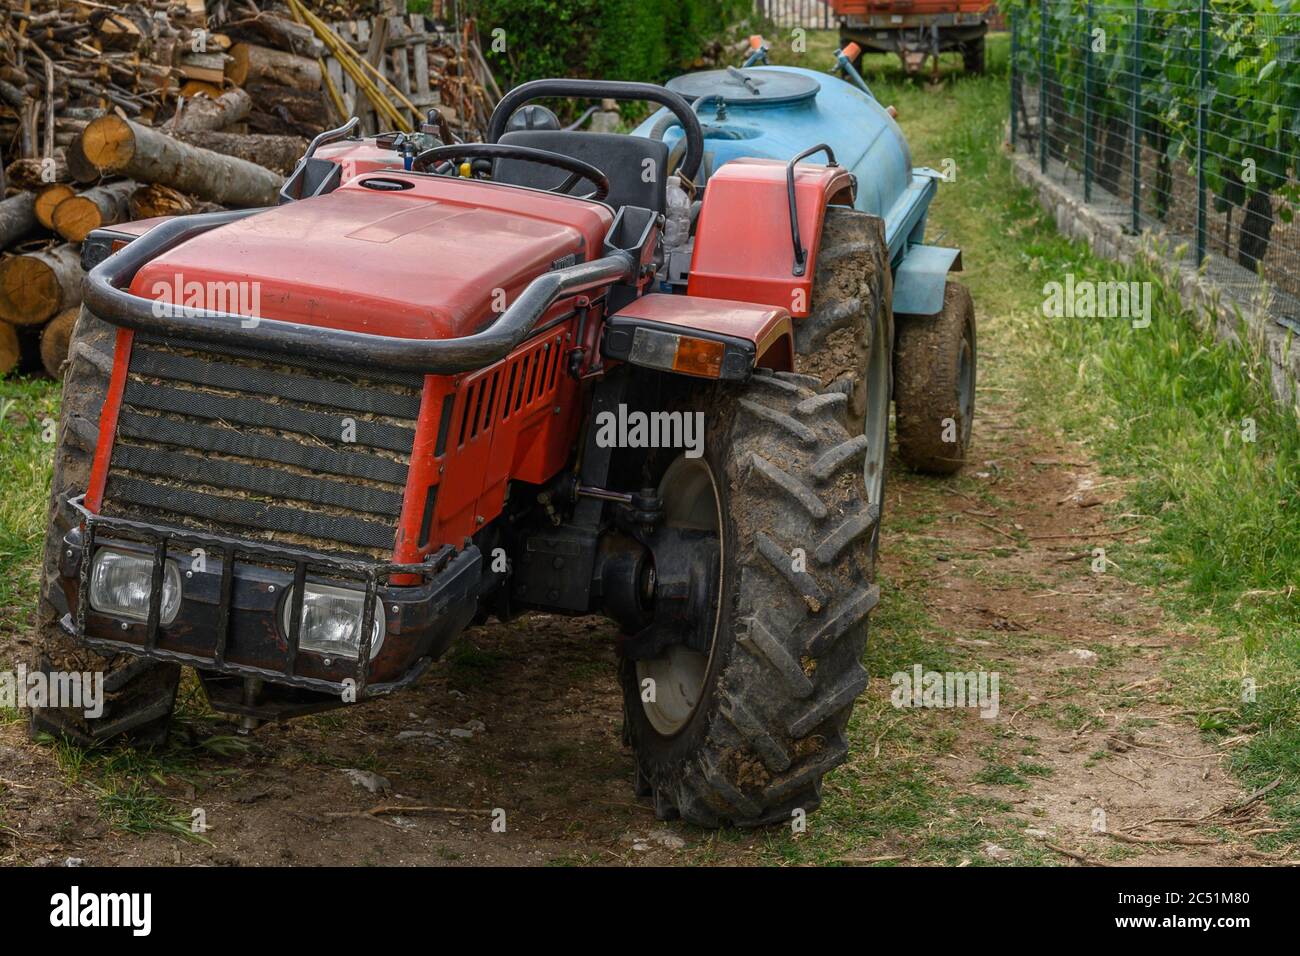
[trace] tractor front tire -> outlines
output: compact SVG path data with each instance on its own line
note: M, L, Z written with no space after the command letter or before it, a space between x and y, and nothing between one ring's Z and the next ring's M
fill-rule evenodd
M811 389L806 375L758 373L743 391L710 396L703 457L675 460L659 485L667 523L719 531L721 576L712 648L708 656L676 646L657 661L622 661L626 737L636 751L639 793L653 796L660 819L679 816L700 826L750 826L780 822L819 806L822 777L845 759L848 747L845 732L855 699L866 688L869 676L861 661L867 637L867 618L879 598L873 579L873 542L880 506L866 501L863 477L864 440L845 429L846 392Z
M63 496L74 497L86 491L99 432L99 417L106 397L114 353L116 329L82 309L71 339L64 379L61 417L58 431L41 580L34 667L41 672L104 673L104 699L102 716L88 719L80 708L32 710L31 727L33 735L47 733L89 747L124 738L139 746L162 744L166 739L180 675L180 665L159 663L125 654L106 657L82 645L63 631L59 621L69 609L60 585L59 553L64 537L77 522L77 514L62 502Z
M933 315L899 317L894 356L894 392L897 448L900 459L912 470L937 475L951 475L963 466L969 450L975 405L976 339L974 306L968 290L957 282L946 283L943 311Z

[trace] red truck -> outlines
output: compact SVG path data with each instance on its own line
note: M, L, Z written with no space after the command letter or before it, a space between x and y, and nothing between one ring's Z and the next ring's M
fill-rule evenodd
M985 38L993 6L992 0L833 0L832 7L840 21L841 47L850 53L856 67L862 51L897 53L908 74L921 73L929 59L933 73L937 78L940 53L954 51L961 52L964 67L968 72L983 73L985 65Z

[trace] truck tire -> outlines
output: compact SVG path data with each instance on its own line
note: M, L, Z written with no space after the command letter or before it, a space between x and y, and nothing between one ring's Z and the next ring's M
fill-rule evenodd
M894 366L894 391L898 453L903 462L912 470L937 475L950 475L961 468L968 453L974 414L977 361L974 305L967 289L957 282L946 283L943 311L929 316L909 316L898 321Z
M985 37L981 36L977 39L970 41L962 46L963 68L966 73L981 75L985 73L986 61L986 46Z
M869 614L877 602L871 542L879 519L878 506L865 501L861 440L852 438L840 419L847 395L810 389L799 376L760 374L741 392L712 402L702 458L674 460L659 485L668 524L719 530L722 543L720 596L712 646L708 657L678 645L654 661L622 661L626 730L637 757L639 792L652 795L662 820L678 815L699 826L751 826L790 820L795 811L810 812L819 805L822 777L845 759L848 747L845 732L854 701L869 681L862 663Z
M102 716L87 719L81 709L32 709L31 733L60 736L86 747L124 738L142 747L161 743L166 739L180 675L180 667L127 655L105 656L81 645L62 630L59 621L68 610L59 581L59 551L64 537L75 523L76 513L59 503L62 495L75 496L86 491L98 436L100 411L104 403L113 361L116 330L83 309L76 323L69 347L55 457L41 581L35 666L39 671L90 672L103 673L105 698Z

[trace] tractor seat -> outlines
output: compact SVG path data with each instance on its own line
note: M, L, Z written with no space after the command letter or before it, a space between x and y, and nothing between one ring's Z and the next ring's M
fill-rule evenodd
M639 136L556 130L516 130L501 135L499 143L541 149L563 154L588 163L602 170L610 180L610 192L605 202L616 210L628 204L664 214L666 207L666 168L670 151L664 143ZM498 182L543 189L558 187L570 175L558 169L531 162L499 159L494 166L493 179ZM584 179L573 190L579 194L593 187ZM646 160L652 160L653 175L646 176Z

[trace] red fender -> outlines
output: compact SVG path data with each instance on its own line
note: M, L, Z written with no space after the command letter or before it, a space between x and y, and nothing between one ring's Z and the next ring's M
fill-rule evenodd
M709 180L698 222L687 295L765 304L779 307L800 318L808 316L815 264L826 206L832 203L851 203L855 186L853 177L845 168L804 162L795 167L795 188L800 235L808 260L802 275L795 275L787 186L787 164L782 161L746 158L725 163Z
M707 378L745 379L754 367L770 368L777 371L793 371L794 348L791 318L785 309L768 305L708 298L654 293L637 299L606 320L603 353L608 357L686 374L700 374L705 370L674 362L671 368L666 363L668 356L659 356L656 361L639 361L633 343L638 329L676 333L686 340L693 338L710 340L721 343L720 363L708 370Z

